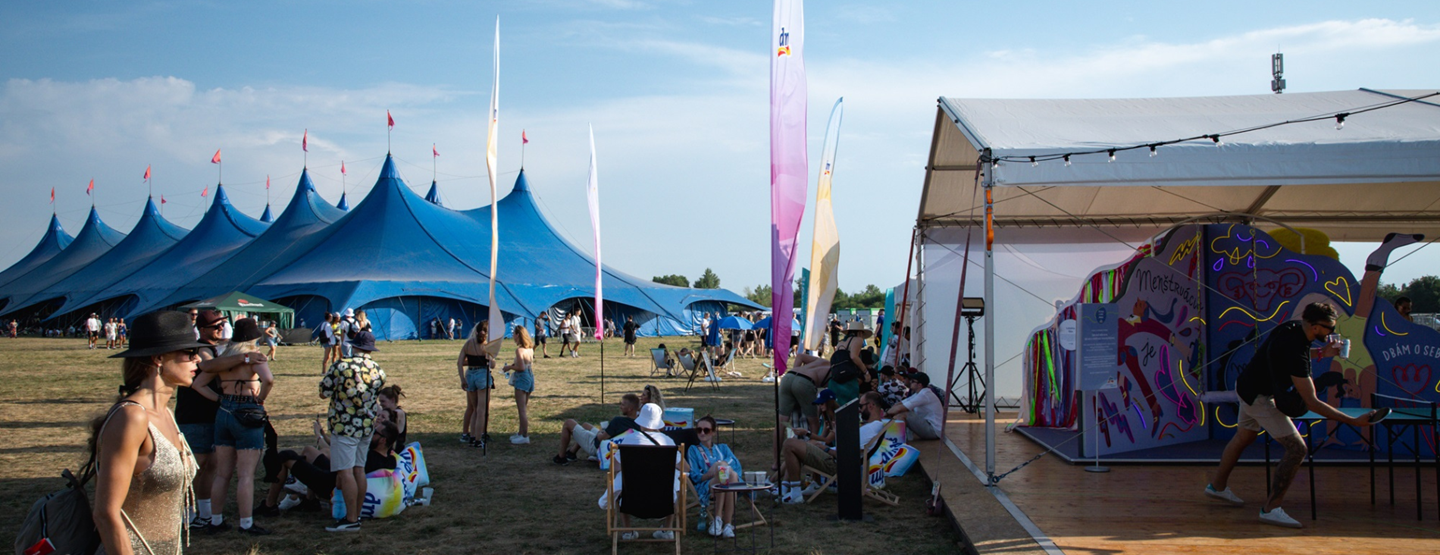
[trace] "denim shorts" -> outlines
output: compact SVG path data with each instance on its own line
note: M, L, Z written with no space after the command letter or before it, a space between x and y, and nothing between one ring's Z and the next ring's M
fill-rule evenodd
M255 428L248 428L240 424L230 411L245 408L263 408L257 403L241 403L222 398L214 426L214 445L219 446L226 446L241 450L261 450L265 448L263 427Z
M214 422L209 423L179 424L179 430L185 437L193 453L198 454L208 454L214 452L214 441L215 437L214 428Z
M482 391L493 387L494 383L490 371L486 368L468 368L465 375L467 387L466 391Z
M528 393L534 393L535 385L534 375L532 371L520 371L511 373L510 383L516 390Z

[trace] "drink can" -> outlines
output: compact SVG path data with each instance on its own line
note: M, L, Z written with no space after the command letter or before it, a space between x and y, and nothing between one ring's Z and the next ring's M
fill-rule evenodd
M1341 344L1339 357L1348 359L1350 355L1351 345L1351 339L1344 339Z
M719 469L718 475L719 479L719 483L723 484L727 484L729 481L729 474L727 466L722 465Z

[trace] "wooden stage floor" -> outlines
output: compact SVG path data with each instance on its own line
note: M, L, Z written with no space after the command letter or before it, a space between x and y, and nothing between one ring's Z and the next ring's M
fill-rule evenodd
M1213 466L1164 466L1110 465L1111 472L1094 475L1049 454L1003 479L998 487L1065 553L1231 553L1248 555L1278 553L1310 555L1372 553L1440 553L1440 516L1437 512L1435 470L1427 466L1422 473L1424 521L1416 521L1414 467L1396 467L1395 506L1390 506L1385 468L1377 469L1377 505L1370 505L1369 468L1321 466L1315 472L1319 519L1310 520L1309 471L1302 467L1282 507L1306 527L1297 531L1259 523L1257 517L1265 495L1264 470L1261 466L1240 466L1231 477L1231 489L1247 503L1237 508L1213 501L1202 494ZM985 455L983 420L954 409L945 435L983 472ZM1041 452L1041 448L1018 433L1005 433L1003 424L1015 420L1012 412L997 420L996 474L1004 473ZM999 542L988 546L983 538L973 538L980 553L1010 551L1015 542ZM945 480L976 480L962 465L947 465Z

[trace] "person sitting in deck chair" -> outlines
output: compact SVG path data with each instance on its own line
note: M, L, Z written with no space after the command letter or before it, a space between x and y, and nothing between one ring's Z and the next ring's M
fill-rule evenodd
M796 504L804 503L808 492L802 492L800 485L800 474L803 466L810 466L832 475L837 471L836 448L815 440L798 438L786 439L782 447L783 470L781 488L781 503ZM859 431L860 446L867 446L883 429L886 424L880 420L884 415L883 399L878 392L863 393L859 398L861 416L864 422Z
M639 428L634 432L617 441L623 445L644 445L675 446L674 441L659 430L664 426L662 417L663 409L653 403L647 403L641 409L635 421ZM618 452L614 456L615 478L613 489L617 498L622 495L623 485L622 460ZM674 492L678 496L680 490L679 473L681 455L677 450ZM670 540L674 539L674 533L669 531L655 531L654 539ZM599 498L599 506L604 510L610 501L608 491ZM621 539L628 540L638 539L639 532L626 532ZM630 526L629 514L624 515L625 526ZM672 516L666 518L665 526L670 527Z

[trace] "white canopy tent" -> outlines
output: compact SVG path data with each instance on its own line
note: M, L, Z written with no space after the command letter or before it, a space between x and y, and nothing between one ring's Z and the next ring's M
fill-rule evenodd
M905 318L913 323L912 360L933 362L926 371L938 377L949 363L959 289L959 257L970 240L970 263L983 279L987 308L983 348L985 383L995 385L996 358L1020 354L1027 335L1015 332L1039 327L1053 316L1054 301L1072 298L1090 269L1123 260L1144 238L1186 221L1267 221L1317 229L1337 241L1378 241L1390 230L1440 236L1440 91L1359 89L1355 91L1223 97L1075 100L979 100L940 98L916 226L919 237L916 302ZM994 477L994 395L986 395L987 431L986 471ZM991 194L997 251L985 247L986 192ZM979 296L979 285L968 279L965 296ZM1005 290L996 298L997 272ZM997 319L1008 333L996 337Z

